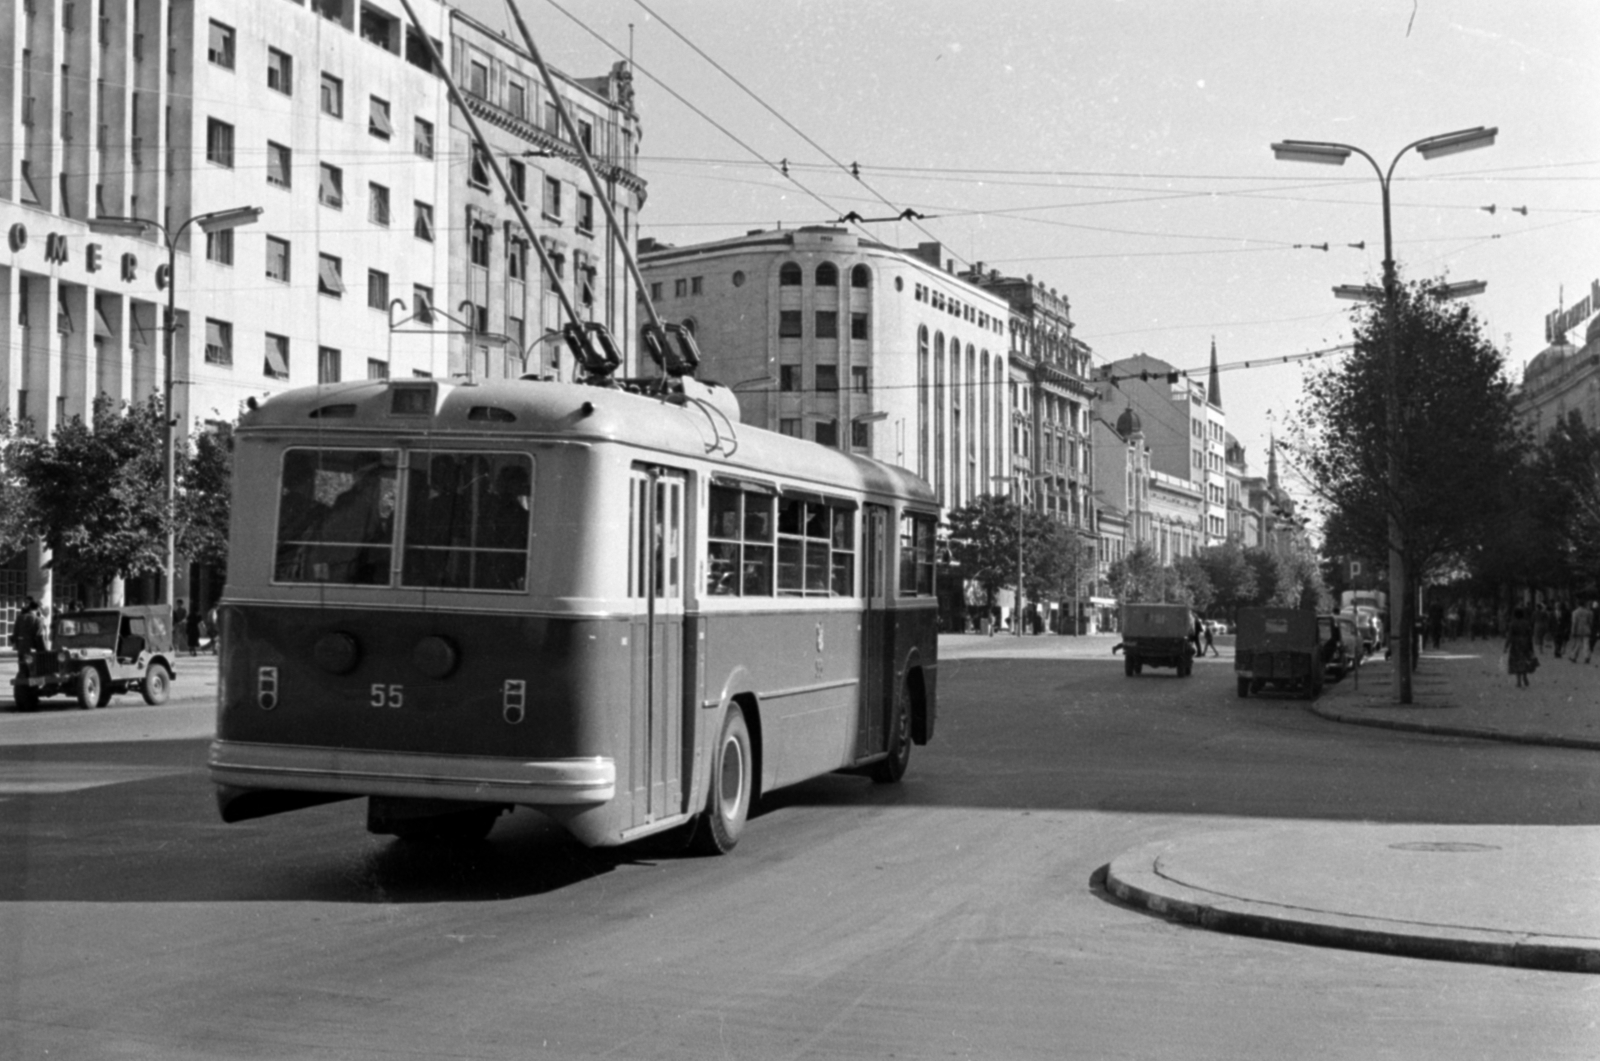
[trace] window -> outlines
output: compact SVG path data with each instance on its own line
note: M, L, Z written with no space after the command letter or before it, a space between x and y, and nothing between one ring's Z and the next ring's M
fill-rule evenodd
M344 0L312 0L312 9L329 20L343 24L345 11Z
M870 390L870 375L868 366L852 366L851 370L852 384L852 390L859 394L868 394Z
M778 501L778 549L777 572L779 596L854 596L855 508L847 502L831 502L818 498L781 497Z
M232 327L230 322L206 318L206 341L204 357L207 364L231 365L233 360L232 349Z
M801 437L801 420L798 418L780 418L779 423L779 432L784 435L797 438Z
M519 202L525 204L527 200L526 183L526 165L520 161L511 158L508 162L508 181L515 199Z
M360 9L359 32L363 39L379 46L393 54L399 54L399 45L398 20L367 4L363 4Z
M838 370L836 365L828 364L818 364L815 369L815 391L820 392L836 392L838 388Z
M869 340L868 314L864 312L851 312L851 339L856 340Z
M934 572L935 516L906 513L901 517L899 596L932 596L934 592Z
M816 423L814 429L815 440L818 444L829 447L836 447L838 442L838 419L827 419Z
M803 274L798 264L790 262L780 266L779 281L780 286L802 286Z
M529 456L516 454L434 452L413 455L405 484L411 501L406 508L401 580L404 585L486 590L518 591L526 588L533 475Z
M232 28L212 19L209 24L208 59L212 64L229 69L235 68L235 34Z
M389 378L389 367L386 361L370 357L367 361L367 380L383 380Z
M319 254L318 290L320 294L340 298L345 290L342 280L342 260L338 257L326 254Z
M430 73L438 73L428 46L429 41L413 27L408 25L406 29L405 58L408 63ZM434 53L438 51L440 45L438 39L432 39Z
M585 232L592 232L594 228L594 200L592 195L580 192L577 197L578 201L576 225L579 230Z
M266 277L286 283L290 281L290 245L288 241L274 237L268 236L266 240Z
M802 388L802 367L798 365L780 365L779 370L779 391L784 392L799 392Z
M490 235L488 226L475 222L470 225L469 240L469 257L471 264L485 268L489 267L490 247Z
M319 345L318 352L318 383L322 384L339 382L341 377L341 365L342 355L338 349Z
M578 118L576 124L580 143L586 152L592 154L594 149L593 144L593 123L586 119Z
M658 302L662 300L663 296L663 286L661 282L652 282L650 285L650 296L652 300Z
M378 97L374 96L369 98L369 134L373 136L386 141L390 139L393 131L390 116L390 107L388 102Z
M206 233L206 246L205 251L207 260L221 264L232 265L234 260L234 233L232 229L224 229Z
M466 88L468 93L485 100L489 99L488 86L488 68L485 63L475 60L470 60Z
M213 118L207 120L206 158L208 162L230 168L234 166L234 127L230 124Z
M413 285L413 318L419 323L427 324L433 322L433 288L420 285Z
M543 213L548 217L559 221L561 217L561 183L558 179L546 177L544 187Z
M780 310L779 333L779 338L802 338L802 310Z
M703 277L700 276L690 277L690 288L691 294L698 295L703 293Z
M820 287L838 287L838 268L831 263L825 262L818 265L815 275L815 284Z
M288 147L269 141L267 147L267 179L269 184L286 189L291 187L291 152Z
M528 247L525 241L514 238L506 240L507 254L507 275L510 280L523 281L527 278L527 259Z
M387 273L369 268L367 275L367 288L368 296L367 305L371 308L381 310L387 310L389 305L389 278Z
M434 128L432 123L424 119L416 118L414 125L414 154L431 160L434 156Z
M838 314L836 310L816 311L815 320L815 337L821 339L838 339Z
M851 287L864 289L870 287L870 270L865 264L858 264L851 269Z
M293 61L291 55L269 46L267 64L267 84L270 89L286 95L292 95L293 87Z
M871 450L871 423L864 421L853 421L851 425L851 444L853 448Z
M516 117L525 119L527 115L526 98L526 88L521 84L513 81L508 83L507 90L507 109Z
M327 163L320 163L319 200L322 204L337 209L342 209L343 196L342 189L342 172L340 168Z
M487 189L489 185L489 169L487 159L482 149L475 143L470 146L469 165L469 182L482 189Z
M369 221L375 224L386 227L390 225L390 200L389 189L384 186L374 183L369 183L369 210L368 217Z
M418 201L415 203L414 234L417 238L429 241L434 241L433 211L431 205Z
M679 278L674 281L674 297L682 298L687 296L688 290L688 283L686 278Z
M713 596L772 596L774 592L775 523L774 516L775 497L772 492L746 489L714 482L709 491L708 520L707 594Z
M390 581L399 486L399 454L392 450L322 450L295 448L284 452L279 496L274 574L275 581L385 585Z
M287 337L270 333L266 333L264 375L270 378L285 380L289 379L289 343Z
M321 109L323 113L336 118L342 118L343 108L342 91L343 87L341 79L324 72L321 76Z

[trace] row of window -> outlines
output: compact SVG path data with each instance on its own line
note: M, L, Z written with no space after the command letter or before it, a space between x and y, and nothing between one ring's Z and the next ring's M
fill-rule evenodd
M693 276L685 278L679 278L673 281L673 296L679 298L690 296L703 294L703 276ZM661 302L664 297L664 282L652 282L649 286L650 297L653 302Z
M821 445L831 448L837 448L839 444L839 420L835 418L814 419L811 439ZM871 422L855 420L851 422L851 445L854 450L871 450ZM781 417L779 421L779 433L796 438L804 438L803 421L800 417Z
M814 312L812 338L821 339L837 339L841 337L839 331L839 312L831 310ZM780 338L804 338L804 313L800 310L779 310L778 333ZM868 312L850 312L850 339L867 341L870 337L869 316Z
M839 287L840 274L837 266L829 262L818 264L814 272L814 285L820 287ZM800 265L792 261L781 264L779 271L779 286L802 286L804 273ZM865 264L858 264L851 269L850 281L851 287L863 289L871 286L871 271Z
M937 312L944 312L976 325L984 330L1004 335L1004 321L942 292L927 285L918 283L914 285L914 300L931 305Z
M206 317L204 359L209 364L227 367L233 365L235 352L234 328L232 322ZM263 377L282 381L290 379L291 343L288 337L266 331L263 346ZM336 348L318 345L317 350L317 380L318 384L340 382L344 377L342 352ZM366 379L388 379L389 363L383 359L367 358L366 363ZM429 373L416 371L418 377L428 377Z

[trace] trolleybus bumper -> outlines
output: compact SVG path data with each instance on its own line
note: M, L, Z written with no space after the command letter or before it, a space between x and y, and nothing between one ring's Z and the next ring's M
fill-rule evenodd
M241 807L238 815L229 814L230 799L268 791L324 794L331 799L359 796L386 796L543 806L601 805L616 796L615 761L599 757L530 761L478 757L273 745L217 740L210 745L209 775L218 788L223 820L233 821L258 816ZM281 809L311 805L303 800L289 800Z

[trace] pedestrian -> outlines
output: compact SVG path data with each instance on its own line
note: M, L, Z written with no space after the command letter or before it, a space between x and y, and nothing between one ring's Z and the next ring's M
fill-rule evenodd
M1505 644L1506 671L1517 678L1516 685L1521 688L1530 686L1528 676L1539 664L1533 648L1532 624L1525 618L1522 607L1517 607L1508 626Z
M1564 655L1566 644L1570 637L1572 625L1572 613L1567 603L1563 601L1557 604L1553 633L1553 654L1557 659Z
M208 653L215 655L219 653L218 640L219 632L217 610L214 605L206 614L204 622L206 634L208 638Z
M1209 651L1211 655L1220 657L1220 654L1216 648L1214 642L1214 623L1207 622L1204 629L1204 640L1205 650Z
M1570 662L1577 663L1579 655L1588 646L1593 620L1593 613L1586 602L1580 601L1571 618L1570 640L1571 644Z
M187 637L187 619L189 614L185 601L179 599L171 614L174 645L174 653L183 653L188 650Z
M1549 635L1550 617L1548 609L1545 603L1540 601L1533 612L1533 626L1535 651L1542 654Z
M197 606L188 613L185 622L185 637L188 642L190 654L195 656L200 652L201 625L203 617L203 612Z

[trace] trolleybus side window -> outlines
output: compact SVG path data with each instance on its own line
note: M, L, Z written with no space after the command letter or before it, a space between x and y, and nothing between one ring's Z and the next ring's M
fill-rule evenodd
M274 575L278 581L384 585L389 584L398 493L398 452L393 450L337 450L291 449L284 453Z
M707 594L715 596L773 596L774 528L774 492L752 484L713 483L709 490L708 531Z
M899 595L903 597L914 596L931 596L934 592L934 549L936 520L934 516L907 512L901 515L900 566Z
M650 596L674 601L682 597L682 537L684 481L680 473L652 473L647 469L635 467L631 481L630 516L631 558L629 574L629 596L635 598Z
M778 592L780 596L854 596L855 506L853 502L808 496L784 496L778 499Z
M402 585L460 589L521 591L526 589L532 483L531 460L526 454L418 452L412 455L408 474Z

